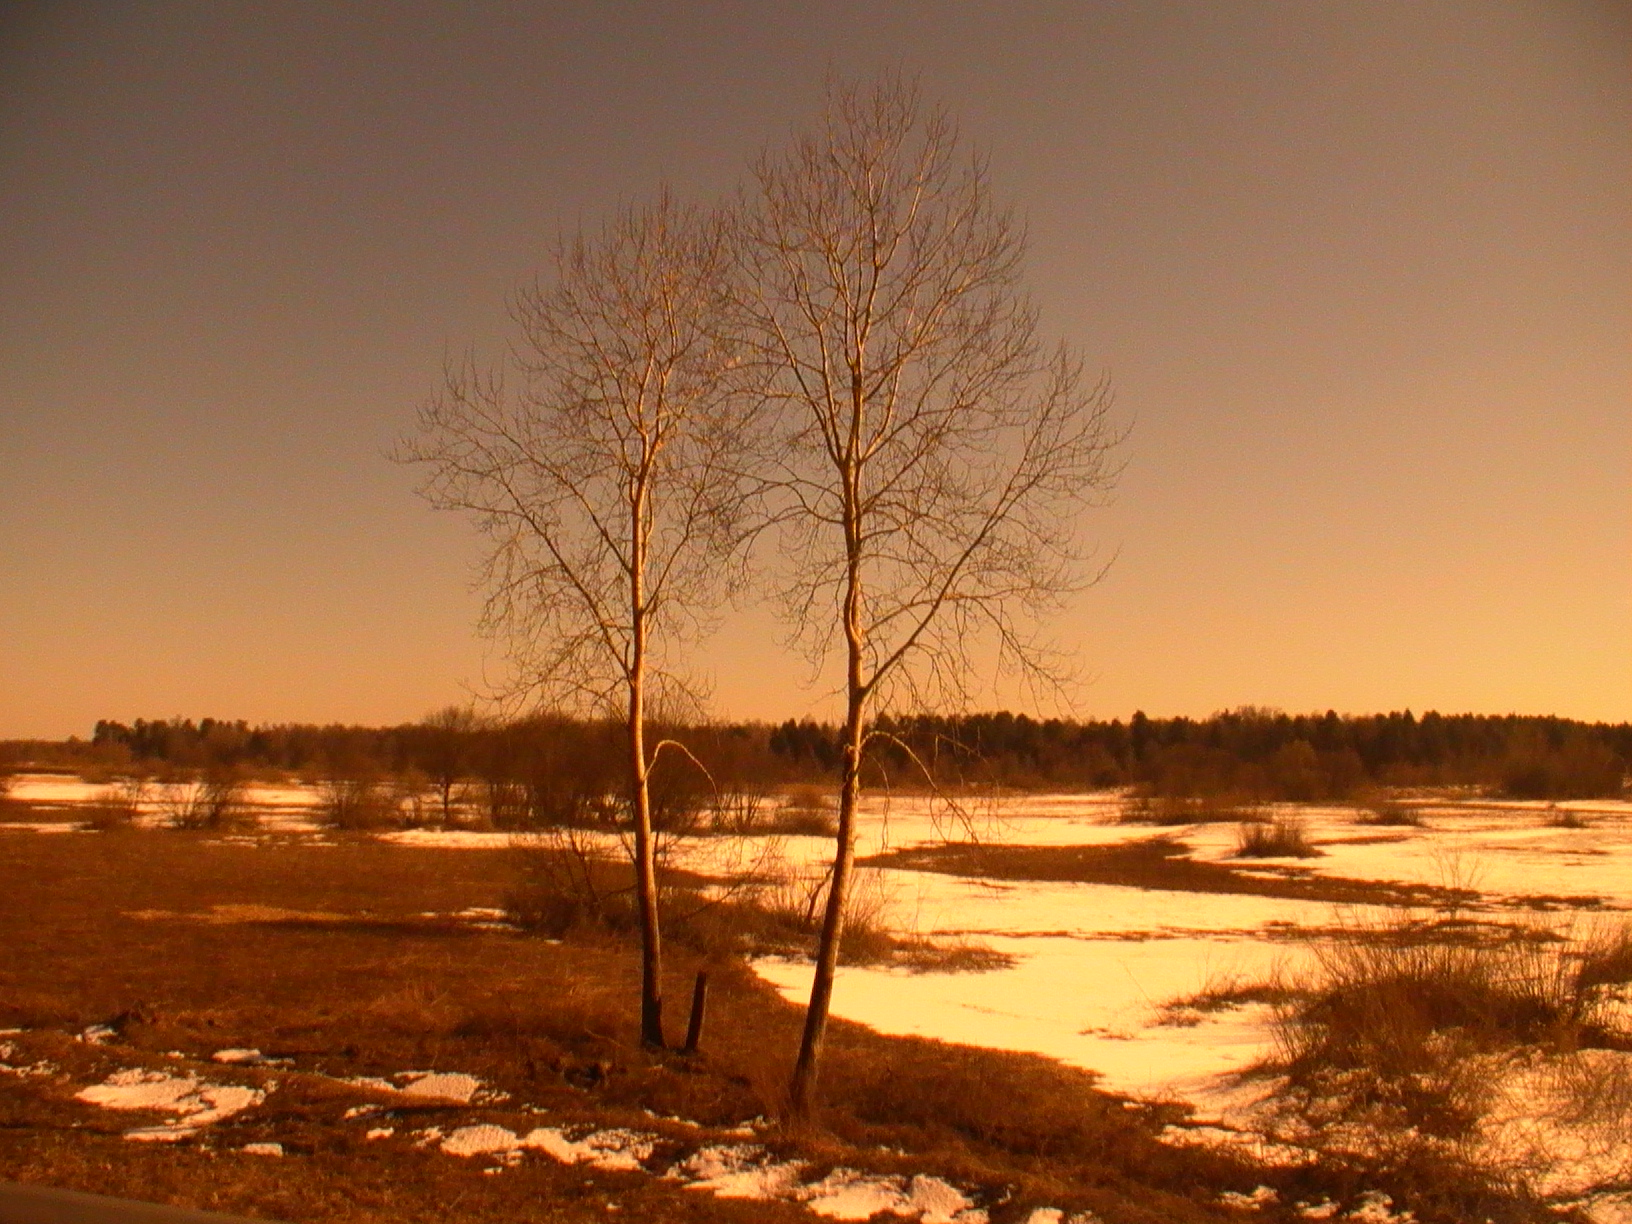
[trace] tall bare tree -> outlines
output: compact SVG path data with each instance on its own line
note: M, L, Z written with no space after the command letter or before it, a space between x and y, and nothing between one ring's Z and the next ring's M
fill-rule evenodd
M915 85L889 78L870 86L830 84L823 118L784 149L760 157L740 215L741 321L783 425L777 475L782 529L779 591L796 639L818 663L836 648L843 656L845 701L838 831L812 990L791 1090L792 1111L804 1115L812 1105L853 869L858 800L875 714L889 706L964 703L973 673L972 651L995 650L996 664L1036 681L1057 679L1059 662L1034 634L1038 616L1086 581L1079 512L1108 493L1115 477L1108 387L1084 380L1080 359L1039 339L1037 314L1019 284L1024 238L1009 212L993 205L983 159L963 153L947 112L924 105Z
M646 1044L663 1045L661 941L651 803L651 773L667 742L648 743L649 708L684 687L673 648L695 635L728 582L743 497L737 470L748 420L731 388L736 361L719 325L727 250L720 218L680 206L665 193L649 206L627 208L598 232L561 242L555 252L553 280L520 292L511 312L521 334L503 367L483 371L471 360L449 367L441 391L421 410L419 437L404 444L403 457L430 468L421 492L436 506L470 512L488 538L483 625L504 644L511 667L508 695L518 703L595 711L620 708L627 732L627 783L642 938L641 1032Z

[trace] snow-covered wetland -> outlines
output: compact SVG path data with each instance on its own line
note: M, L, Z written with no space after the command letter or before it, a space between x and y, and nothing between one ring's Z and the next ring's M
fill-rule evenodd
M1122 793L1006 796L954 805L921 796L868 797L860 830L858 891L887 926L944 945L975 944L997 953L978 971L854 965L840 968L833 1014L883 1032L1043 1055L1094 1073L1103 1087L1128 1097L1193 1106L1193 1126L1174 1129L1172 1142L1241 1144L1273 1162L1310 1159L1318 1138L1285 1108L1288 1000L1316 989L1336 947L1397 940L1455 949L1534 948L1562 973L1632 919L1632 802L1603 800L1545 804L1426 793L1393 796L1388 823L1357 806L1275 805L1252 814L1297 824L1312 853L1297 857L1240 857L1238 822L1153 823ZM1632 1220L1632 1155L1621 1112L1585 1109L1569 1085L1585 1079L1632 1093L1632 1033L1625 976L1593 985L1592 1040L1580 1049L1530 1039L1477 1055L1485 1113L1459 1141L1463 1151L1524 1172L1545 1197L1607 1222ZM676 845L674 864L715 877L773 857L786 872L819 871L832 842L812 835L770 838L699 837ZM254 823L222 837L325 841L320 794L311 786L251 787L244 798ZM80 828L75 812L109 800L109 789L64 778L27 776L11 790L41 818L10 822L8 835ZM507 847L517 835L477 828L428 826L373 833L386 842L447 852ZM754 970L795 1003L809 990L810 966L797 958L761 957ZM164 824L162 804L148 797L137 814L138 825Z

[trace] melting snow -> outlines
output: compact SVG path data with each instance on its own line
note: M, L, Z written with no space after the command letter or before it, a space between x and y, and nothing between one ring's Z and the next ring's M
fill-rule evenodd
M137 1128L126 1132L126 1139L170 1142L188 1137L203 1127L261 1103L265 1097L264 1090L203 1082L191 1075L175 1076L162 1072L133 1068L112 1073L102 1084L88 1087L75 1094L77 1099L109 1109L171 1113L179 1116L163 1125Z
M708 1191L721 1198L767 1199L791 1197L799 1183L799 1175L804 1166L801 1162L774 1162L765 1150L755 1145L720 1145L701 1149L672 1170L668 1176L683 1180L692 1188Z
M210 1057L215 1063L241 1065L287 1065L293 1060L267 1058L259 1049L249 1048L228 1048L213 1052Z
M640 1169L653 1150L656 1142L652 1136L621 1128L590 1132L577 1141L569 1140L562 1130L554 1128L536 1128L519 1140L520 1146L541 1150L562 1163L581 1163L609 1171L632 1171Z
M416 1072L401 1073L399 1077L410 1081L398 1091L407 1096L469 1103L482 1086L478 1078L464 1073Z
M880 1212L919 1216L925 1224L985 1224L988 1213L975 1207L970 1199L941 1179L918 1174L907 1181L904 1177L871 1175L840 1166L819 1181L803 1187L797 1194L815 1214L842 1220L865 1220Z
M521 1141L516 1134L503 1127L490 1124L481 1124L459 1128L442 1140L440 1146L441 1151L450 1155L467 1157L475 1155L505 1153L519 1149Z

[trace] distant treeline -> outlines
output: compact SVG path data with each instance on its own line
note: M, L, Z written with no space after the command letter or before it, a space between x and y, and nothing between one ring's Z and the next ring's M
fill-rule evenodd
M875 727L873 782L912 790L931 778L939 785L991 784L1020 789L1084 789L1133 785L1150 794L1301 800L1343 799L1375 786L1475 786L1519 797L1558 798L1620 795L1632 754L1632 724L1592 724L1552 717L1392 713L1366 716L1298 715L1248 707L1202 719L1059 720L1007 713L883 718ZM272 770L325 778L418 775L446 793L465 782L478 782L503 801L538 807L573 805L616 788L623 748L616 725L551 715L498 723L452 708L417 723L381 728L292 724L260 726L225 720L98 721L89 743L13 745L10 755L91 762L106 768ZM677 798L700 789L738 792L823 781L836 775L839 753L836 728L811 720L654 728L654 732L681 742L709 776L679 752L667 754L657 781Z

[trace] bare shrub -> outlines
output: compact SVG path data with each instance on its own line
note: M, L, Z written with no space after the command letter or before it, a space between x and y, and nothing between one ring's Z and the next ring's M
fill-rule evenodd
M504 907L511 921L524 928L555 938L592 927L624 932L636 928L640 915L635 903L633 873L629 863L595 835L579 829L561 828L513 839L518 881L504 897Z
M1198 991L1169 1000L1160 1006L1158 1024L1173 1027L1191 1027L1199 1024L1206 1015L1254 1004L1266 1004L1284 1007L1294 1001L1300 992L1278 969L1267 979L1255 979L1236 972L1212 972Z
M1423 827L1424 820L1420 809L1393 798L1377 797L1369 800L1362 806L1356 809L1355 822L1362 825L1385 827Z
M369 775L326 779L319 784L320 802L318 811L322 820L337 829L354 830L388 827L401 824L403 820L401 797L389 782Z
M255 818L245 802L245 784L238 771L220 767L206 771L195 779L172 779L158 786L156 798L158 809L167 819L169 827L179 830L220 830L252 824Z
M1548 804L1546 824L1550 827L1577 830L1590 827L1590 822L1582 813L1568 808L1560 808L1555 804Z
M1234 858L1296 857L1301 858L1317 857L1323 854L1308 838L1305 824L1299 817L1288 815L1279 815L1267 822L1260 821L1242 823L1238 829Z
M1259 806L1243 803L1239 796L1210 794L1195 796L1156 795L1137 796L1124 807L1117 818L1120 823L1152 824L1163 827L1175 827L1195 824L1263 822L1269 818Z
M759 835L767 831L771 823L769 797L766 789L748 785L742 785L724 792L717 797L709 814L708 832L730 836L744 837Z
M535 827L532 817L535 808L527 786L521 782L499 778L488 778L474 789L475 824L500 829L523 829Z
M149 779L144 775L137 773L119 779L109 784L91 807L86 810L85 817L86 826L96 832L118 832L132 828L144 802L148 799L151 788Z
M836 830L836 815L831 797L819 787L808 785L792 787L786 794L780 808L775 814L771 831L784 835L833 836Z
M421 828L446 822L446 814L450 809L447 795L438 784L434 786L431 778L417 768L409 768L391 783L396 811L396 822L406 828Z

